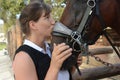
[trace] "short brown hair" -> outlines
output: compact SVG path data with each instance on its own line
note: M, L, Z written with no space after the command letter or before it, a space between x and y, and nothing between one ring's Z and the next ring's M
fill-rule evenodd
M22 30L24 34L29 35L30 33L29 25L29 21L33 20L33 21L37 22L41 16L43 12L45 12L45 16L49 15L51 11L51 7L47 4L43 2L38 2L34 1L36 2L32 2L29 4L22 10L19 20L21 28L21 30Z

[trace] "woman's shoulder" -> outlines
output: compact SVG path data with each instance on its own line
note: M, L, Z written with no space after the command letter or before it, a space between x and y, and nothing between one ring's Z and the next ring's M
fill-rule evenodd
M26 50L30 50L30 47L27 45L22 45L19 47L18 48L15 53L17 53L21 51L25 51L26 53Z
M31 59L29 55L24 51L22 51L18 52L15 56L14 61L18 61L16 62L21 63L27 62Z
M27 52L21 51L17 54L16 53L15 59L14 59L12 67L13 67L13 70L16 76L16 78L22 78L22 77L26 78L28 78L28 77L24 77L25 76L31 75L29 77L30 77L33 76L29 73L33 72L32 73L34 72L36 74L35 68L34 64L32 60L28 54L25 53ZM18 76L23 76L21 77ZM24 79L22 79L22 80L23 80Z

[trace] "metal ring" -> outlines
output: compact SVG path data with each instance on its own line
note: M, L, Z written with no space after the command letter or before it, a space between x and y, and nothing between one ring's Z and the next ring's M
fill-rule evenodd
M73 47L73 51L78 52L82 51L80 50L82 49L76 50L74 47L75 43L77 43L79 45L76 41L74 43L73 41L72 49ZM80 45L79 47L81 47Z
M96 3L95 0L88 0L87 3L88 6L92 8L95 7Z

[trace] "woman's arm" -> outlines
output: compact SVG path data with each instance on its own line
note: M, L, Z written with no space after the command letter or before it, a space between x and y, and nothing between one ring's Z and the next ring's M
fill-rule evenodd
M13 69L15 77L15 80L38 80L35 68L34 64L32 60L28 54L24 52L20 51L22 52L17 53L13 62Z

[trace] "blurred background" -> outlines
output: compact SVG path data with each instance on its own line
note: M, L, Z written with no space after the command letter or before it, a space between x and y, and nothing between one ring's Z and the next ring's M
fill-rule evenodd
M18 20L21 10L23 9L25 5L29 4L30 1L35 1L33 0L0 0L0 80L14 80L14 75L12 69L12 63L15 50L22 44L24 36L21 31L19 26L19 22ZM52 14L55 20L58 21L60 18L65 6L66 6L65 1L66 0L43 0L48 3L52 6L53 9ZM102 55L97 55L105 61L113 63L119 63L120 61L114 51L110 48L109 50L110 50L112 54ZM86 63L87 59L86 57L83 57L83 63L80 67L80 69L89 68L95 67L103 65L99 62L95 60L93 59L95 58L90 57L90 60L89 64ZM99 48L104 46L105 47L106 47L110 46L108 42L107 41L104 36L101 36L99 40L97 41L95 45L91 46L90 45L90 49ZM99 80L120 80L120 75L117 75L117 76L105 78Z

